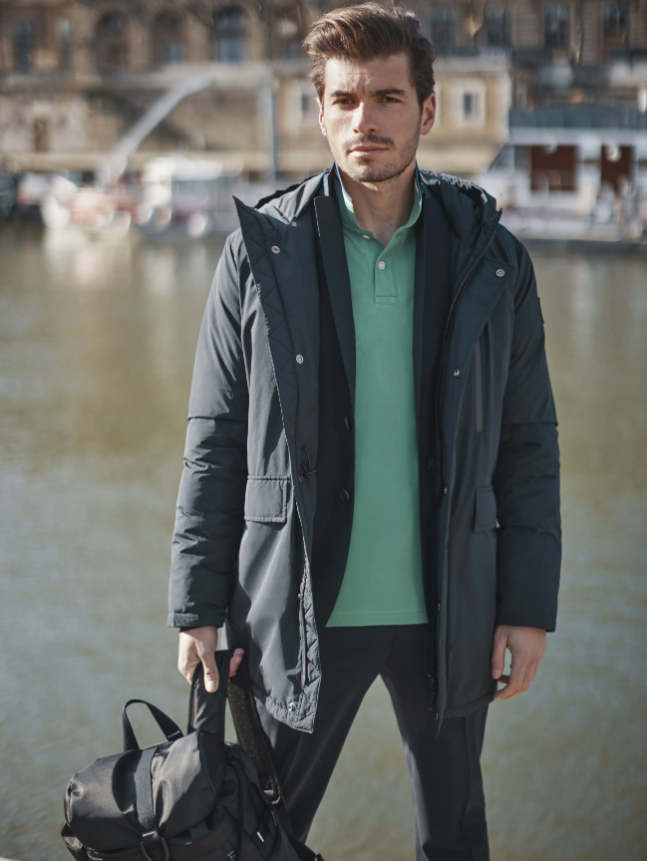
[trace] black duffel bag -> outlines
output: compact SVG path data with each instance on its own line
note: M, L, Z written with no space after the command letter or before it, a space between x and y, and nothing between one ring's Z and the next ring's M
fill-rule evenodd
M130 700L123 709L124 752L97 760L73 776L66 793L63 840L76 861L101 861L136 858L148 861L323 861L290 833L289 820L260 723L248 677L246 658L233 679L228 680L230 650L215 653L221 681L217 693L208 693L204 690L202 664L198 665L192 683L187 736L162 711L142 700ZM168 740L140 750L127 713L128 705L139 702L147 706ZM230 704L239 740L245 746L224 742L225 709L230 681Z

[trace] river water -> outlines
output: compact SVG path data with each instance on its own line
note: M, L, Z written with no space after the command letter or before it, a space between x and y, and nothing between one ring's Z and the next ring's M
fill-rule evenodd
M52 861L68 857L59 837L64 789L72 773L96 757L120 750L120 707L128 697L144 697L184 722L189 688L175 669L176 635L165 627L169 541L179 475L194 346L210 280L221 249L219 241L163 244L126 239L93 243L77 232L44 233L35 227L5 225L0 236L0 855L22 861ZM647 383L647 263L638 258L554 255L534 252L560 424L563 465L564 566L559 619L536 683L526 695L491 707L483 759L493 861L643 861L647 856L646 718L647 710ZM412 803L404 759L386 691L378 681L367 696L311 834L310 844L331 861L412 861ZM137 714L135 723L144 743L156 741L152 728Z

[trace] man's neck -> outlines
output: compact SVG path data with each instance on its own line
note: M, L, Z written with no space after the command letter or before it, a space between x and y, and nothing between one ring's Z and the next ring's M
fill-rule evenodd
M415 162L411 163L403 173L392 179L377 183L363 183L355 181L339 167L339 169L346 192L352 199L355 218L360 228L370 231L386 248L398 228L406 224L410 217L413 205L415 189Z

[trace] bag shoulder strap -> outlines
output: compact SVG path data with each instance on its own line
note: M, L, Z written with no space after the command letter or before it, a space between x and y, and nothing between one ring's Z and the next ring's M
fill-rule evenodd
M285 804L276 770L269 751L267 740L261 724L250 679L247 653L246 652L237 672L229 681L229 703L239 743L245 752L253 761L268 800L274 805Z

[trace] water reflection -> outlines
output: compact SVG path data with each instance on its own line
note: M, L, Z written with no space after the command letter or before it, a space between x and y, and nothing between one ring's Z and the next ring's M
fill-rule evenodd
M175 670L176 635L164 629L168 547L179 474L193 353L206 295L222 245L218 242L160 244L132 239L94 243L75 230L48 234L5 226L0 234L0 454L3 466L0 476L0 692L0 855L25 861L67 857L58 838L63 790L72 772L95 757L119 750L119 708L130 695L151 699L182 721L188 688ZM646 468L647 392L642 379L647 362L647 290L642 259L535 255L559 415L564 471L565 564L558 633L552 635L541 675L528 695L492 708L484 756L493 861L641 860L647 857L644 715L647 707L645 649L647 472ZM311 842L329 861L411 861L412 809L408 778L387 693L378 683L368 694L314 827ZM137 732L150 744L156 734L138 714Z

